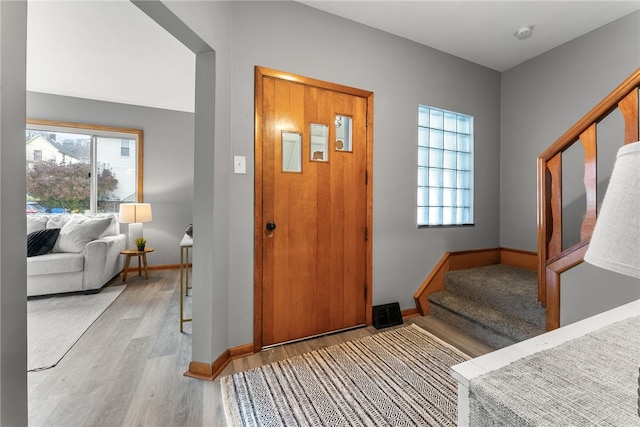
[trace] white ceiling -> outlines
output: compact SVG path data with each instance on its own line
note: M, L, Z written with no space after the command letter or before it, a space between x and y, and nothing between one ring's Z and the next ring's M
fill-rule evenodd
M28 0L27 40L27 90L32 91L190 112L194 112L195 82L195 55L132 3L126 0L90 1Z
M492 1L463 1L453 0L443 1L425 0L403 1L354 1L350 0L330 1L298 1L303 4L412 40L498 71L504 71L619 18L640 9L640 0L628 1L571 1L532 1L514 0ZM534 25L533 35L527 40L519 40L513 35L520 27Z
M88 1L48 0L28 0L27 90L184 111L194 111L195 57L190 51L127 0ZM640 0L628 1L460 1L456 0L442 1L299 1L305 4L418 42L499 71L505 70L620 17L640 9ZM535 25L531 39L519 41L512 35L522 25Z

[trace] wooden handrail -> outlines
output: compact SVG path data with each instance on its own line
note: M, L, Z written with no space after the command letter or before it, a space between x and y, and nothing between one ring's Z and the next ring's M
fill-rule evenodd
M577 138L593 124L601 121L617 108L619 103L635 89L640 86L640 67L622 83L564 134L542 153L538 158L548 160L557 154L567 149L576 142ZM637 106L636 109L636 126L635 137L631 136L631 140L625 138L626 142L631 142L638 141L637 116ZM633 111L633 105L629 106Z
M597 188L597 125L615 110L620 111L625 122L624 145L640 140L639 108L640 68L639 68L538 157L538 299L547 309L547 330L558 328L560 324L560 274L582 262L596 222ZM585 155L584 183L586 194L585 216L580 231L580 241L566 250L562 250L562 153L578 142L582 143Z

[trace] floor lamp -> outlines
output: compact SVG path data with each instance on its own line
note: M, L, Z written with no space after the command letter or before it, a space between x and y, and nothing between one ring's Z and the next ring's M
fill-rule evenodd
M132 248L137 248L136 239L143 237L143 223L152 221L152 211L150 203L125 203L120 205L119 216L119 223L129 224L128 230L130 246Z
M585 261L602 268L640 279L640 141L623 146L619 149L609 183L588 249L584 257ZM638 381L638 415L640 418L640 375Z

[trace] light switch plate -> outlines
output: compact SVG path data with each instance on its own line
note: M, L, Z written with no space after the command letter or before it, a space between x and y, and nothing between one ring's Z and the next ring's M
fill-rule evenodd
M246 157L244 156L234 156L234 173L237 174L246 174Z

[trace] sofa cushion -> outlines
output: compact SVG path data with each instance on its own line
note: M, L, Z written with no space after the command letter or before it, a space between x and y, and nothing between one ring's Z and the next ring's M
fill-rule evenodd
M27 255L28 257L44 255L50 252L53 248L57 240L60 230L61 229L45 229L32 232L27 235Z
M40 230L42 230L46 228L49 217L44 215L27 215L27 234ZM54 226L50 228L55 228Z
M80 253L52 253L42 256L27 258L27 276L45 275L49 275L61 273L65 273L82 272L84 268L84 255Z
M49 216L48 221L46 225L46 228L62 228L73 216L74 215L62 214L55 214Z
M54 247L53 252L69 252L78 253L83 251L86 244L99 238L111 224L112 218L108 217L88 217L81 215L73 215L61 229L58 239Z

